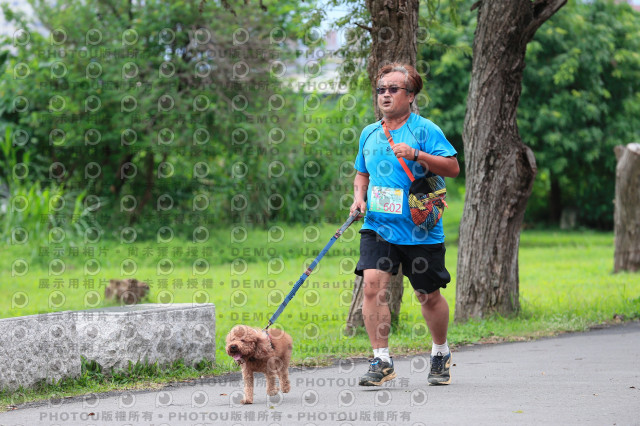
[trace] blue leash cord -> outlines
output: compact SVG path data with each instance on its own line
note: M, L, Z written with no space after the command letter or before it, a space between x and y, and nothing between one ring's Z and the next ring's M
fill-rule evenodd
M265 331L275 322L289 302L294 296L306 279L335 242L358 217L361 213L360 210L356 210L338 230L318 255L307 269L300 277L298 280L277 310L269 320L268 324L264 329Z

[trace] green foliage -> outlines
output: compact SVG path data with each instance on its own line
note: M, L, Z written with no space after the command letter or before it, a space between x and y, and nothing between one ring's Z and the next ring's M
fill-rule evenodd
M197 362L193 365L186 365L182 359L177 360L167 365L161 365L157 362L139 361L134 363L130 361L125 369L111 369L108 373L104 373L101 365L93 360L88 360L84 357L81 357L81 374L78 381L92 382L101 384L108 383L115 385L129 385L140 381L157 379L161 377L168 378L177 378L193 376L195 374L212 374L215 370L213 362L207 359L203 359Z
M306 40L309 30L316 28L326 11L306 2L265 2L268 11L259 13L231 2L233 13L218 2L87 2L69 1L64 8L50 6L46 1L32 0L34 11L50 34L34 31L31 21L4 5L5 18L29 32L28 42L19 37L15 47L0 53L0 133L11 127L11 145L5 136L0 155L0 213L4 238L24 217L8 211L10 197L27 192L10 183L13 168L28 166L27 186L65 197L70 210L66 214L70 234L91 228L117 238L123 229L134 229L141 239L154 236L160 226L171 223L177 233L187 236L198 226L235 223L243 225L317 221L329 214L335 222L344 212L351 189L349 170L357 147L352 138L372 119L366 63L369 48L368 13L362 0L331 1L351 11L335 23L347 45L336 55L345 57L340 70L350 92L332 97L320 92L302 91L280 74L277 62L301 68L304 61L298 49L304 41L317 48L323 43ZM638 17L626 5L600 2L570 4L542 27L529 48L518 121L523 140L534 148L540 170L527 213L527 221L556 220L563 207L579 207L581 224L611 226L614 159L610 147L636 139L640 106L638 80ZM462 134L471 64L470 56L476 12L470 12L471 1L427 1L421 8L417 67L426 78L425 92L417 100L421 113L441 127L464 161ZM238 64L249 66L247 77L236 78ZM52 217L38 232L54 227ZM246 30L249 42L237 44Z
M48 187L42 187L40 181L30 182L28 178L29 170L38 167L31 164L29 151L13 148L12 128L6 127L4 140L0 141L0 161L2 173L0 178L0 211L3 219L0 229L0 237L4 237L6 244L24 244L30 240L43 241L77 241L94 224L89 208L84 207L82 201L86 195L86 191L66 190L65 185L52 182Z
M522 96L519 108L518 123L523 140L535 151L539 172L527 217L533 221L557 221L562 208L572 207L577 209L579 222L590 227L612 228L616 161L613 150L614 146L636 141L640 135L640 16L624 3L599 0L587 3L571 1L539 29L534 39L528 46Z
M104 373L102 366L95 361L81 357L81 373L79 377L62 379L58 381L42 382L31 388L26 389L22 387L13 392L0 388L0 412L27 402L40 399L59 400L66 396L104 392L115 390L136 389L154 387L158 387L160 383L165 383L202 377L204 375L210 375L219 374L219 371L210 360L204 359L191 366L185 364L181 359L169 365L161 366L157 363L141 362L131 363L124 369Z
M340 73L340 81L351 89L357 88L365 93L371 89L366 69L367 59L369 57L371 46L370 34L367 28L370 27L371 17L364 0L329 0L328 4L333 7L346 8L348 12L331 23L334 29L344 36L345 44L338 50L337 54L344 59L341 66Z
M417 99L421 114L430 119L439 126L457 151L461 169L461 177L464 177L464 153L462 137L466 108L466 98L471 75L471 50L476 22L476 13L469 10L473 2L466 1L462 2L444 2L430 21L431 25L429 43L419 44L417 66L422 75L426 76L425 89L429 97L423 100ZM449 16L455 16L457 21L450 21Z
M612 225L616 159L613 153L613 146L636 141L640 132L640 16L626 4L600 0L592 2L570 2L540 28L528 47L522 94L518 110L518 123L523 142L533 149L539 169L526 213L527 223L556 224L563 208L575 208L578 212L578 222L583 225L610 229ZM430 99L424 114L441 127L464 161L462 135L471 65L470 49L472 44L476 12L469 12L472 0L461 5L459 16L462 26L446 26L444 16L440 14L440 26L431 33L431 43L419 47L418 57L429 65L426 88Z
M279 72L282 68L303 66L294 63L303 30L317 24L319 16L312 3L264 2L268 10L257 15L248 7L228 9L216 3L154 1L124 4L110 1L95 3L68 1L65 8L51 7L46 1L32 1L33 10L50 33L47 37L32 29L31 24L5 6L5 16L29 33L28 41L18 43L15 51L7 52L0 81L0 126L12 123L14 134L22 135L21 152L31 157L30 182L41 182L40 187L63 187L75 194L82 194L81 204L95 208L94 216L102 231L114 231L116 237L123 226L132 227L141 237L154 235L160 223L174 222L177 232L191 233L196 226L217 223L267 224L271 221L304 221L335 212L341 196L352 191L343 161L353 162L358 144L352 136L362 127L369 105L359 105L356 98L325 98L324 94L303 92Z

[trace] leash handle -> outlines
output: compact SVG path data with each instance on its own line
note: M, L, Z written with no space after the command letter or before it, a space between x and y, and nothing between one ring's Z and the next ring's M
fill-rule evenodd
M353 222L357 220L361 213L363 213L357 207L353 214L351 214L349 218L347 220L342 226L342 227L338 229L336 233L338 239L339 238Z
M358 208L349 217L342 226L338 229L334 235L318 255L307 269L300 277L298 280L277 310L268 321L268 325L264 329L265 331L275 322L289 302L294 296L306 279L335 242L358 217L362 213Z

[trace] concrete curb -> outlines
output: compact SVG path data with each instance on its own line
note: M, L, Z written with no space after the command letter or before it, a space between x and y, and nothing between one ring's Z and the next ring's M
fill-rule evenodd
M130 362L145 361L165 365L181 359L189 366L204 359L215 361L215 305L208 304L176 304L166 305L146 304L81 311L69 311L12 318L0 319L0 388L15 390L21 386L27 388L41 382L79 376L81 371L81 356L97 362L106 370L126 368Z

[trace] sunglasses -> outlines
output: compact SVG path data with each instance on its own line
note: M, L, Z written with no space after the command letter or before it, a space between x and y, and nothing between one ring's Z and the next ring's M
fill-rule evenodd
M376 93L379 95L384 95L387 91L387 89L389 93L393 95L397 93L400 89L409 91L410 93L410 90L406 88L396 87L387 87L389 88L382 87L378 87L380 88L376 88Z

